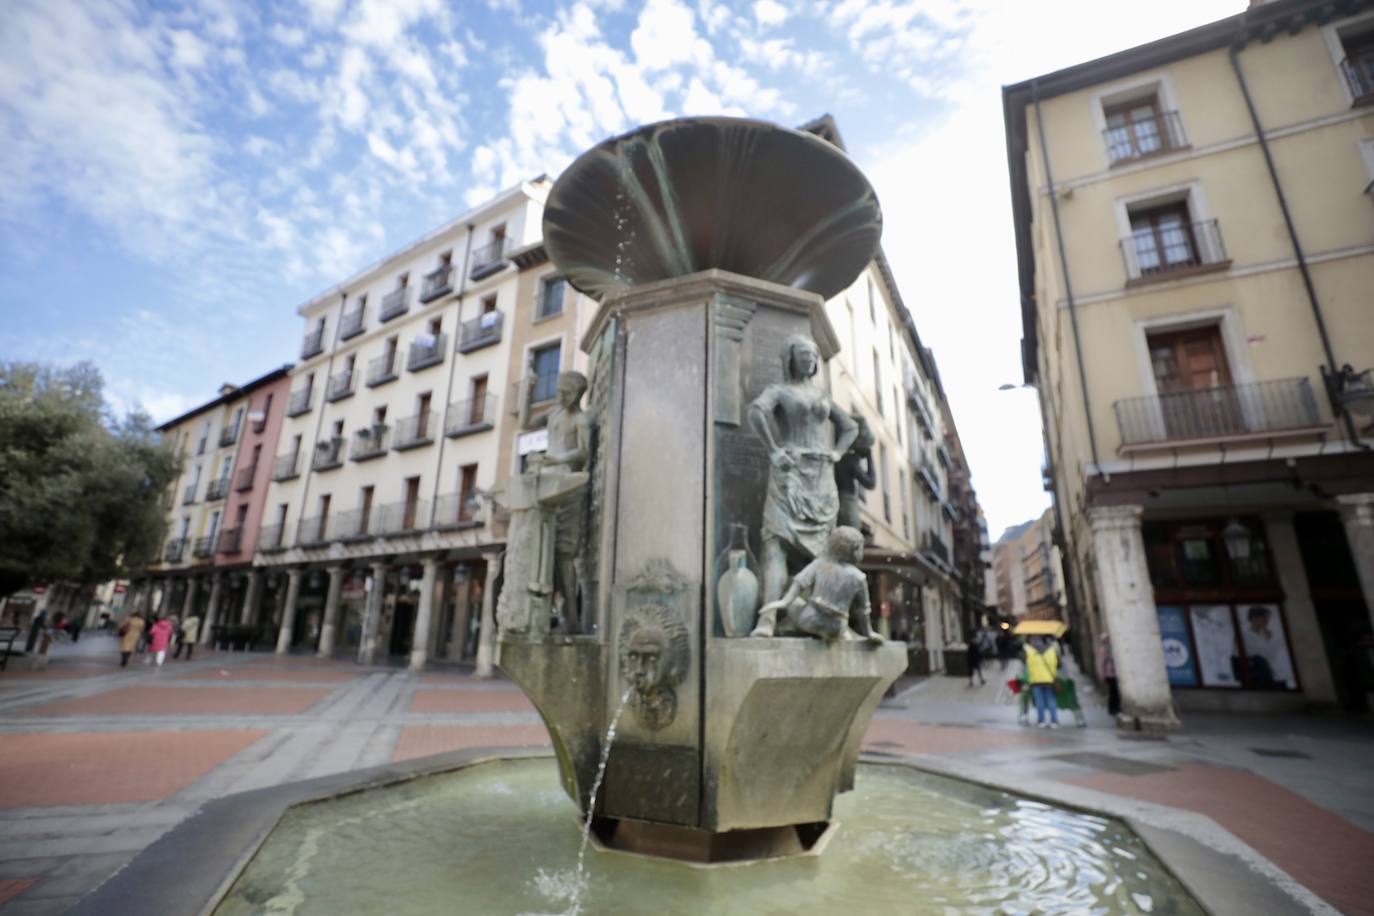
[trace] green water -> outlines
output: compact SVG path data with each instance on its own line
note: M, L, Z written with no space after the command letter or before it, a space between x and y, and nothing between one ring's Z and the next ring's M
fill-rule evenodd
M582 914L952 914L1201 914L1201 910L1127 827L1113 820L1076 813L903 767L863 764L854 791L839 796L834 809L840 828L822 855L707 869L601 851L589 853ZM569 910L580 835L576 809L559 787L552 760L500 761L294 809L286 815L216 910L217 916L248 914L387 914L555 914Z

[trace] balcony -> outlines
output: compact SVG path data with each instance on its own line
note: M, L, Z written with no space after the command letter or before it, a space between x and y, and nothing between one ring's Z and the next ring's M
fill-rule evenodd
M260 529L257 548L259 551L267 553L282 551L287 546L283 537L285 527L281 524L264 526Z
M429 504L421 499L384 505L374 510L376 514L375 531L384 536L401 536L418 533L429 528Z
M328 525L328 539L332 541L353 541L379 536L377 512L370 507L338 513L331 518Z
M923 459L916 469L918 482L931 498L937 502L942 502L944 498L938 475L932 465L927 461Z
M327 384L325 399L329 402L334 402L354 395L354 371L350 368L345 368L330 377Z
M307 334L302 343L301 356L302 359L308 359L319 354L323 351L324 326L322 324L313 331Z
M240 422L233 422L222 427L219 438L219 447L225 447L231 446L237 441L240 430Z
M365 305L361 305L342 315L339 331L339 340L348 340L362 333L365 327L366 309Z
M213 501L221 499L225 497L229 491L230 481L228 474L208 484L206 497L207 501Z
M407 365L408 371L415 372L439 364L443 362L446 348L447 338L446 334L441 333L437 335L417 335L416 339L410 344Z
M399 420L396 425L396 434L393 447L396 451L403 451L434 443L430 428L434 425L432 414L427 411L417 415Z
M299 456L297 452L277 456L274 462L272 477L274 481L285 481L299 477Z
M497 413L495 395L487 395L482 397L451 403L446 412L444 432L448 437L457 438L493 429Z
M164 549L163 558L165 563L179 563L182 561L187 543L187 539L183 538L171 538L166 544Z
M1103 135L1107 148L1109 161L1113 166L1183 149L1189 146L1178 111L1162 111L1151 117L1136 119L1104 130Z
M306 413L311 409L312 387L308 385L290 393L285 414L289 417L294 417Z
M1120 243L1130 286L1223 269L1229 264L1216 219L1189 223L1152 226L1137 229Z
M399 287L382 297L379 320L384 323L408 312L408 287Z
M399 377L396 368L396 354L394 350L369 362L367 382L368 387L375 387L395 380Z
M434 526L435 530L457 530L481 527L483 523L479 517L480 503L473 492L467 493L451 493L442 495L437 499Z
M951 467L952 461L950 454L944 443L939 443L936 447L936 452L937 458L942 466L948 471Z
M426 303L452 292L453 288L452 283L453 269L451 265L447 264L424 276L420 298L420 302Z
M468 353L499 342L502 334L503 313L497 310L488 312L462 323L457 347L459 353Z
M326 471L341 467L343 462L343 451L344 437L333 437L317 443L312 463L312 469L316 471Z
M240 551L242 543L242 528L233 528L221 531L219 535L218 548L218 552L224 554L235 554Z
M1304 377L1248 384L1168 393L1155 396L1119 400L1113 405L1121 437L1121 452L1139 450L1160 444L1203 443L1229 440L1273 438L1277 434L1303 434L1323 428L1309 380Z
M358 462L370 460L383 456L388 449L386 444L388 428L386 424L375 424L369 428L361 429L356 432L350 454L351 460Z
M235 482L235 490L238 492L244 492L252 489L257 471L256 463L241 469L236 473Z
M500 271L508 264L507 256L510 246L509 240L504 238L495 238L488 244L476 249L472 253L471 267L469 276L471 280L477 281Z
M183 504L188 505L193 504L197 501L196 497L197 483L192 483L185 488L183 498Z
M1341 61L1340 67L1356 106L1374 103L1374 44L1357 50L1348 57Z
M326 526L327 518L322 516L304 518L298 523L297 544L302 547L318 546L326 542Z
M921 549L923 553L947 567L952 567L949 547L932 532L928 531L924 535Z
M214 534L202 537L196 539L192 550L193 557L201 559L211 558L214 555L217 537Z

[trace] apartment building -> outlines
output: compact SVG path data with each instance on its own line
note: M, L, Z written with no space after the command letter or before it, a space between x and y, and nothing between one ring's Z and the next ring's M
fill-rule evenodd
M238 614L248 613L250 591L255 601L258 578L252 567L258 525L267 491L267 466L262 457L272 454L285 409L289 366L283 366L240 386L224 384L216 398L163 424L158 429L181 458L181 472L166 496L168 534L159 561L150 568L148 577L134 584L133 597L139 607L167 614L207 616L202 638L207 640L216 618L211 609L233 607Z
M1128 727L1169 728L1181 709L1278 710L1324 705L1365 708L1374 689L1374 465L1371 292L1374 282L1374 12L1367 3L1276 0L1188 32L1003 88L1020 282L1024 376L1040 392L1049 465L1080 637L1110 636Z

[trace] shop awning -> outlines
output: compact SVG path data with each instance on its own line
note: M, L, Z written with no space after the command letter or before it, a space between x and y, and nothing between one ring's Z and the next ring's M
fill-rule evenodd
M1037 636L1036 635L1050 636L1054 638L1059 638L1067 631L1068 625L1062 621L1054 620L1024 620L1017 623L1011 632L1017 635Z

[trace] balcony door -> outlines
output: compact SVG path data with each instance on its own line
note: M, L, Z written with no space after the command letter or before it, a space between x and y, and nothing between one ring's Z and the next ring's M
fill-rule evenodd
M1153 373L1158 391L1162 420L1170 439L1206 438L1243 432L1245 428L1242 412L1226 358L1219 325L1151 335L1147 337Z
M405 482L405 498L403 512L402 526L403 530L412 530L416 527L420 481L420 477L410 477Z
M1202 263L1187 203L1179 202L1174 204L1131 211L1130 216L1132 239L1139 271L1142 276L1194 266Z

